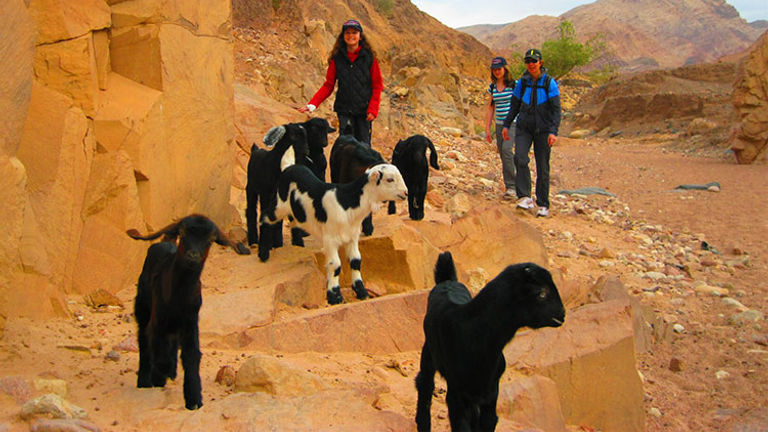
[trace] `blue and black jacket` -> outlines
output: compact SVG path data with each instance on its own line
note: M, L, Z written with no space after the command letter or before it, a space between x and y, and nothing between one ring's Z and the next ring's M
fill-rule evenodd
M504 122L504 127L508 129L517 115L517 128L533 134L544 133L557 135L561 119L561 108L559 88L555 80L548 76L544 68L542 68L542 75L534 82L533 77L526 71L516 85L512 95L512 101L509 113Z

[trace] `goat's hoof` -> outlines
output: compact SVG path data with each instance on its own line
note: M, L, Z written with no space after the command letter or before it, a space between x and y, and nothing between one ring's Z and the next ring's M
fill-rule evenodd
M260 250L258 254L259 258L261 262L265 262L269 259L270 253L269 255L269 251L263 252Z
M356 280L353 284L352 288L354 291L356 295L357 299L362 300L369 298L369 295L367 291L364 286L363 282L360 280Z
M330 290L327 291L327 301L330 305L334 305L342 303L343 299L343 298L340 292L340 289L337 285Z
M186 403L185 405L186 409L191 410L195 410L200 409L203 405L204 404L200 401L196 401L198 402L194 402Z

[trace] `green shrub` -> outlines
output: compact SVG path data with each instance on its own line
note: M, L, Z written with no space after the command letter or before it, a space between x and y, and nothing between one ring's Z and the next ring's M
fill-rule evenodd
M377 11L387 16L391 16L393 9L393 0L374 0L374 6Z

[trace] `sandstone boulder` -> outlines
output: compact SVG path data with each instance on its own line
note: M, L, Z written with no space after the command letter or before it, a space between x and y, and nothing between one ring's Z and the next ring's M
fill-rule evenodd
M564 327L519 332L504 351L509 366L507 371L524 370L528 375L532 372L552 379L556 384L566 424L576 424L606 431L645 431L642 383L635 367L636 362L633 338L634 333L629 303L622 300L613 300L598 304L588 305L567 312Z
M328 385L318 376L296 368L279 359L264 355L254 355L247 359L238 369L235 382L235 391L242 392L264 392L280 398L294 397L302 395L310 395L328 389Z
M749 54L740 65L737 79L732 96L733 104L739 116L740 122L735 127L729 141L730 147L734 152L739 163L750 163L758 161L762 163L768 162L768 110L768 30L752 47Z

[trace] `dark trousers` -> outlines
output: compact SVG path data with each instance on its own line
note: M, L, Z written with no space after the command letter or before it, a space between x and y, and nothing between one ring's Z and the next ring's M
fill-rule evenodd
M548 133L533 133L517 127L515 138L515 150L514 159L517 172L515 182L517 198L531 197L531 175L529 167L530 159L528 155L532 144L533 144L537 173L536 186L536 204L540 207L549 207L550 158L551 148L548 144Z
M371 143L372 122L366 120L366 115L354 115L338 114L339 123L339 127L338 129L340 134L351 134L359 141L365 143L370 147Z

